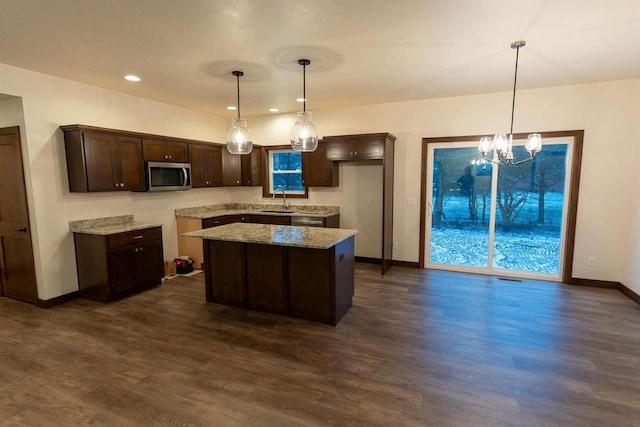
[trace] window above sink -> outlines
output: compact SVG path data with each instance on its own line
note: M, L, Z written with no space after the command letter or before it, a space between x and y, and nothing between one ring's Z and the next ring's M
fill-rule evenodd
M284 190L287 198L308 198L307 188L303 185L302 172L302 153L292 150L290 145L263 147L266 153L265 158L265 164L266 178L263 182L263 197L273 197L274 193L279 198L284 196L281 191L275 192L279 189Z

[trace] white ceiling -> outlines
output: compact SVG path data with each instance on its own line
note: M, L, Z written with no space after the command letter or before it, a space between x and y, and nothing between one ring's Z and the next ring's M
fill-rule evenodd
M512 41L523 39L528 43L519 53L518 89L640 77L640 0L127 0L0 0L0 62L147 98L225 116L235 115L225 108L236 103L236 82L231 70L241 70L241 105L243 117L267 113L271 106L283 112L301 110L295 99L302 96L302 67L297 64L299 57L312 60L307 69L307 109L312 111L324 108L453 96L511 90L516 52L509 47ZM142 82L132 83L122 79L128 72L142 76Z

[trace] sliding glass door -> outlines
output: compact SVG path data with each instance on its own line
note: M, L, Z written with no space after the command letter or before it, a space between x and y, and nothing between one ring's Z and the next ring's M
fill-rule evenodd
M425 266L432 268L481 272L511 276L556 279L561 278L565 229L567 217L572 138L545 140L543 150L531 161L518 165L499 166L482 160L477 149L477 141L427 144L427 194L431 195L426 223ZM517 160L528 157L522 141L514 141L514 155Z

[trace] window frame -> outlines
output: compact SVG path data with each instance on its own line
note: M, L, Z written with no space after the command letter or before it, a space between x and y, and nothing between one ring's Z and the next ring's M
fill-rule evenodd
M264 154L263 161L264 159L263 176L263 197L273 197L274 194L272 190L272 152L281 152L283 151L294 152L290 145L277 145L275 146L263 146ZM308 198L308 187L303 184L304 190L301 192L291 193L287 191L286 196L288 198ZM284 196L280 193L276 193L276 198L281 198ZM303 177L303 170L304 166L302 163L300 173ZM305 156L302 152L301 156Z

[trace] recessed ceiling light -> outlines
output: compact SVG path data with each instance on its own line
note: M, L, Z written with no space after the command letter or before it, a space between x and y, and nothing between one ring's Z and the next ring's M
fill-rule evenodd
M269 111L272 112L277 112L280 110L277 108L270 108Z
M304 98L297 98L296 101L299 102L304 102L307 100Z
M141 78L135 75L125 75L124 78L129 81L136 82L142 81L141 80Z
M227 106L227 108L226 106L227 110L235 110L233 111L237 110L237 107L236 106Z

